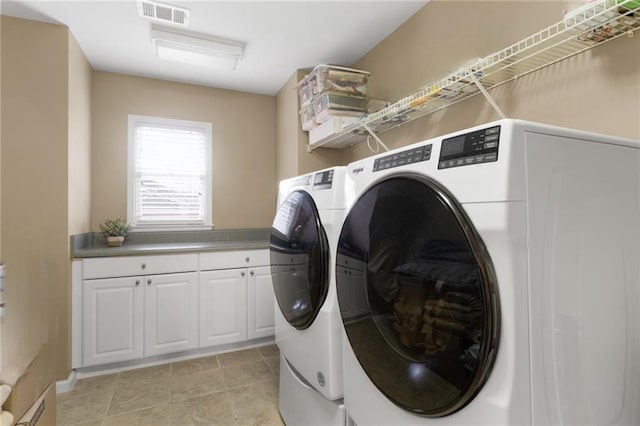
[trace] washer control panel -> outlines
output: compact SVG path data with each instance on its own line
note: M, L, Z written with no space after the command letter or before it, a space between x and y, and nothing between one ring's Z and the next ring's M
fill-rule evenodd
M304 176L300 177L293 181L293 185L291 186L297 187L302 186L306 186L310 185L311 181L312 175L306 175L308 176Z
M438 169L442 169L497 161L500 135L500 126L493 127L484 129L453 137L442 140Z
M326 189L330 189L332 186L334 171L332 170L326 170L328 171L319 172L314 175L313 188L315 190Z
M423 146L392 154L374 160L373 171L375 172L405 165L429 160L431 156L432 144L428 144Z

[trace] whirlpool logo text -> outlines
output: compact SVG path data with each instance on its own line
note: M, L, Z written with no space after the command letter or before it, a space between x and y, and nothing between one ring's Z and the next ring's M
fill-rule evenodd
M358 168L352 169L352 173L355 175L356 175L364 171L364 167L360 167Z

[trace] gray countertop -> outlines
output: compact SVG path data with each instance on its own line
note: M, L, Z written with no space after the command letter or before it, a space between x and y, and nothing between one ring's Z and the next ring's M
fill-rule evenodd
M269 249L270 228L250 229L176 232L147 232L129 233L122 247L107 247L103 234L88 233L71 236L71 258L107 257L116 256L132 256L150 254L164 254L211 251Z

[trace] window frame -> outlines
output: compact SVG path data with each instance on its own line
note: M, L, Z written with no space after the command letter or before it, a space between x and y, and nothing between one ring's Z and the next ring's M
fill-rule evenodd
M212 177L213 162L212 157L212 145L213 127L211 123L140 115L128 114L127 175L127 219L130 231L139 232L168 231L186 231L211 230L214 226L212 219L213 202L212 193L213 184ZM135 178L136 128L141 124L155 125L164 127L189 128L196 129L203 132L205 136L205 183L204 220L192 223L181 222L177 223L149 224L140 224L135 221Z

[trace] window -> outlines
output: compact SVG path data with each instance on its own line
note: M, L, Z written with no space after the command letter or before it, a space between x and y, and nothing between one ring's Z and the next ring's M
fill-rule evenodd
M208 123L129 115L128 125L129 129L128 221L134 231L153 230L210 229L212 225L211 172L212 125Z

